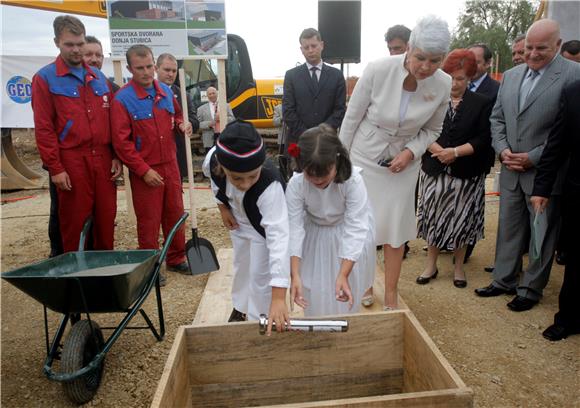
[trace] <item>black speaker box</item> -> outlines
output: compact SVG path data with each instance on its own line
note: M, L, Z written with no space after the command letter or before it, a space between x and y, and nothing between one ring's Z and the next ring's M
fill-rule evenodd
M324 61L330 63L360 63L361 15L361 1L330 1L320 0L318 3L318 28L324 42L324 49L322 55Z

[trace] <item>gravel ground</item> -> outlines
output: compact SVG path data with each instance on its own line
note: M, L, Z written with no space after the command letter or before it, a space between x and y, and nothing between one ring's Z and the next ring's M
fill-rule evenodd
M580 407L580 335L555 343L546 342L540 334L551 322L557 307L557 295L561 285L563 268L555 266L541 303L529 312L513 313L504 306L511 299L506 296L488 299L478 299L472 289L489 284L490 276L481 269L493 261L498 204L493 196L486 202L486 239L478 243L474 256L466 266L468 289L457 289L452 286L451 255L442 255L439 265L440 276L428 285L422 286L415 284L415 277L422 272L425 260L422 240L412 241L409 259L404 262L400 285L401 295L445 356L467 385L474 390L475 407ZM147 331L125 330L107 356L104 377L96 398L89 405L104 407L141 407L149 405L159 380L177 328L192 321L207 279L205 275L194 277L168 273L168 285L162 289L167 330L165 341L159 342ZM59 385L46 379L41 370L45 354L42 306L34 300L2 280L1 287L1 406L6 407L70 407ZM3 271L44 259L50 251L46 234L48 218L47 192L36 191L3 194L2 199L34 195L34 198L2 205L1 259ZM216 249L232 246L218 213L210 204L203 204L198 213L200 235L210 240ZM118 250L136 247L136 233L120 203L117 220L116 241ZM32 140L25 134L20 134L16 142L22 156L33 167L40 168ZM116 325L122 315L108 314L95 318L102 325ZM150 296L145 305L147 311L154 319L156 315L154 296ZM50 328L54 331L59 317L50 312ZM137 316L133 322L142 324Z

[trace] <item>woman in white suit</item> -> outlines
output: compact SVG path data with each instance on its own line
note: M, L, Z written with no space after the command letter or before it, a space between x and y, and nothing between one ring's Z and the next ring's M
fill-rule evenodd
M362 174L375 215L377 245L383 245L385 262L385 309L396 309L398 296L397 286L403 257L404 243L417 237L415 214L414 194L422 156L426 150L439 136L448 103L451 86L451 77L439 69L449 48L450 36L447 23L436 16L426 16L419 20L411 35L408 52L402 55L386 57L369 63L356 85L340 130L340 139L349 151L352 163L362 168Z

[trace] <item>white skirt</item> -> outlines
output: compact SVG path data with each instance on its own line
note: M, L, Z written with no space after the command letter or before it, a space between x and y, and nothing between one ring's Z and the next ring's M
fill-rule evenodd
M376 228L376 245L388 244L395 248L399 247L408 241L414 240L417 235L415 203L415 192L421 160L413 160L401 173L392 173L388 168L379 166L367 157L359 153L354 147L349 154L353 164L362 168L362 177L368 192L369 200L373 211Z
M361 299L365 291L373 284L374 278L376 252L373 231L369 229L362 253L354 266L348 280L354 299L353 307L349 310L349 303L336 301L335 286L337 277L340 270L341 260L339 256L340 246L343 239L343 224L332 226L321 226L305 219L305 236L303 244L303 254L300 271L304 290L304 296L309 305L304 311L305 316L315 316L354 313L359 310Z

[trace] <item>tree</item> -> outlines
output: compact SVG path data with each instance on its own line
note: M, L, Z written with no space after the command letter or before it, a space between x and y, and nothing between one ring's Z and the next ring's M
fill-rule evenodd
M499 68L501 72L512 67L511 58L511 41L519 34L525 33L528 27L533 23L535 14L540 2L539 0L466 0L463 13L458 18L458 24L453 36L451 48L465 48L474 43L486 43L498 59Z

